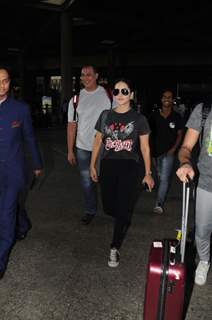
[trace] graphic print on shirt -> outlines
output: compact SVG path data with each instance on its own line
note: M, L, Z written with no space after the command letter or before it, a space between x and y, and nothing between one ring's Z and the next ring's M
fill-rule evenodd
M134 128L134 121L127 123L126 125L120 122L113 122L109 125L105 125L105 133L107 137L105 140L105 148L106 150L110 150L112 149L117 152L123 150L130 151L132 150L133 140L129 138L130 134L133 132Z
M173 129L175 128L175 123L174 122L170 122L169 125L170 128Z
M208 139L206 140L206 144L207 152L209 157L212 157L212 126L211 124L210 131L210 135Z

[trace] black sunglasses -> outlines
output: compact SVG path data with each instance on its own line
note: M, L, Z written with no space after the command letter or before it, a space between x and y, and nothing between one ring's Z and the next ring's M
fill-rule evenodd
M128 89L124 88L120 89L122 90L116 88L115 90L114 88L112 92L114 96L117 96L121 91L121 94L125 96L129 95L130 91Z

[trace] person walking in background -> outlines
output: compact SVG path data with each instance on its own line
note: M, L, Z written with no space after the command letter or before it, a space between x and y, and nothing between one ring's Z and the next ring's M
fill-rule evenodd
M0 137L0 218L0 279L4 276L8 261L10 251L15 241L16 233L22 233L24 228L28 223L26 214L19 215L18 220L18 228L21 230L16 230L18 199L19 195L25 187L26 183L26 163L24 157L24 142L25 142L31 154L32 158L34 173L38 177L41 173L42 163L33 131L30 111L27 105L10 97L9 98L10 80L10 76L9 69L4 66L0 66Z
M161 100L162 105L160 109L155 111L150 115L149 122L151 130L151 149L154 160L155 167L159 185L158 187L156 203L153 212L161 214L164 210L164 204L167 196L168 190L170 185L173 166L176 156L176 152L181 142L183 133L183 120L181 116L173 110L173 94L169 89L163 92Z
M142 183L142 178L139 175L139 162L140 152L142 153L145 166L145 175L143 179L143 183L146 183L150 191L153 188L154 182L151 176L151 170L149 140L150 129L147 120L143 115L139 114L130 107L130 100L133 94L131 82L124 78L116 80L113 91L114 100L116 104L114 109L107 111L103 111L98 120L95 127L97 131L93 146L90 168L90 174L93 181L98 183L98 177L96 168L96 164L102 143L104 144L104 151L100 169L100 184L103 208L106 213L114 217L114 221L113 236L108 263L109 267L117 267L119 264L120 249L128 228L130 224L137 193L138 183Z
M196 174L193 166L191 157L193 149L197 143L201 133L202 140L198 161L198 181L196 193L195 231L195 238L198 256L200 260L196 269L195 276L195 283L198 285L204 285L207 280L207 276L210 266L210 241L212 230L212 110L211 106L212 102L210 98L210 111L205 122L204 129L202 126L202 120L203 116L202 112L203 104L199 104L195 107L188 120L186 126L188 128L183 142L178 155L180 166L176 173L180 180L184 182L188 182L188 178L193 179ZM203 136L202 134L203 129Z
M96 186L92 181L89 172L91 155L93 140L94 142L95 131L94 127L97 120L102 111L111 107L111 102L105 89L101 86L97 84L98 74L96 68L90 65L82 67L80 79L84 87L80 92L78 100L77 113L77 123L74 117L74 112L73 97L69 103L68 114L67 139L68 149L68 160L71 165L75 165L77 161L81 178L81 182L84 198L84 206L85 214L82 219L82 223L86 225L89 224L97 213L97 201ZM75 155L75 137L76 139L76 158Z

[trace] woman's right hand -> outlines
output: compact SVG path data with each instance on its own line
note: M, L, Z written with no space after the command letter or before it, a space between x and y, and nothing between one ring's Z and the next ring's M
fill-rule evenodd
M151 192L153 188L155 183L154 182L153 178L152 178L151 174L147 174L149 175L145 175L144 178L142 182L143 184L147 184L148 188L149 191Z
M90 167L90 175L91 179L95 182L98 182L98 177L97 172L95 167Z

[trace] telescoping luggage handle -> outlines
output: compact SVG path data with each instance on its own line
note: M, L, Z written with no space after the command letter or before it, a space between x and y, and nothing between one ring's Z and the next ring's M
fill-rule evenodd
M187 233L188 215L189 206L190 190L191 181L189 179L189 182L183 182L183 190L182 209L182 218L181 237L180 249L181 259L181 263L184 263L185 253L186 243Z

